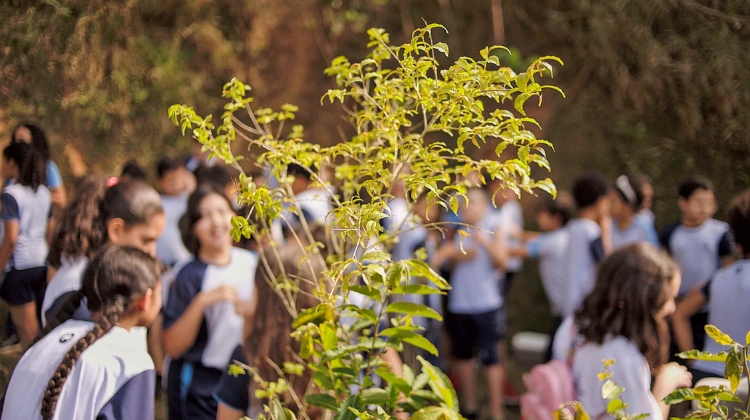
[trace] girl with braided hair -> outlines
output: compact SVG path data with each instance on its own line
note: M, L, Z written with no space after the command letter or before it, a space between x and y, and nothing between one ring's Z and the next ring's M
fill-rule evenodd
M12 180L12 184L2 189L2 209L0 216L4 226L4 235L0 249L0 267L5 268L9 263L10 269L0 287L0 297L8 303L12 321L17 328L20 342L23 347L27 347L39 330L38 310L45 292L47 276L45 261L48 251L48 235L51 230L51 200L49 190L44 185L44 167L40 160L36 158L33 147L25 143L14 143L3 150L3 177Z
M42 307L42 319L45 324L50 319L54 319L57 312L66 299L81 288L81 278L90 256L98 251L105 244L133 246L155 257L156 241L164 229L166 221L158 193L150 186L142 182L135 181L108 186L109 181L104 176L91 176L84 179L79 186L74 200L62 215L60 224L53 240L48 258L51 270L55 271L45 292ZM83 304L81 309L74 314L76 319L87 319L88 314Z
M147 351L145 342L136 330L146 327L155 319L161 307L161 289L159 263L148 254L135 248L115 245L104 249L91 260L84 273L82 289L73 294L20 360L14 371L5 396L2 419L27 420L88 419L149 420L154 418L154 403L155 379L154 364ZM69 319L85 297L93 322Z

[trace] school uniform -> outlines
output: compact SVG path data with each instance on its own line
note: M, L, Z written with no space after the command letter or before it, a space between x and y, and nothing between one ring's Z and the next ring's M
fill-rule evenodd
M539 264L539 272L546 293L550 303L550 308L553 315L558 317L562 316L567 296L566 291L566 287L562 273L565 266L565 261L569 239L569 234L566 229L562 228L556 230L544 233L530 241L526 245L526 250L530 258L537 259Z
M659 239L663 247L668 251L679 267L681 272L682 282L679 293L681 297L686 295L694 288L709 279L720 267L722 258L733 255L733 246L728 224L714 219L708 219L698 227L687 227L678 222L667 227L662 231Z
M2 210L0 214L0 219L3 223L12 220L18 223L18 237L10 261L10 269L0 287L0 297L11 305L22 305L32 302L36 302L37 306L41 305L46 285L47 269L45 265L48 249L46 238L48 222L52 215L51 210L51 200L49 190L41 184L35 191L29 187L18 184L14 184L4 187L2 195Z
M620 228L618 223L613 220L612 231L612 242L613 250L617 250L624 247L641 242L646 242L658 247L659 245L658 237L652 225L643 219L636 216L632 220L629 226L624 229Z
M561 326L555 338L555 360L572 360L571 369L574 381L576 396L592 419L607 417L607 405L609 401L602 398L602 383L597 375L605 369L601 361L607 359L615 359L617 363L611 368L614 382L627 390L621 396L624 403L629 405L628 413L648 414L650 419L659 420L663 418L659 405L651 391L651 373L647 360L633 342L621 336L607 337L602 344L583 341L574 325L573 317L569 317Z
M63 180L59 169L55 162L49 159L46 164L46 186L50 189L54 189L59 188L63 186Z
M568 234L568 245L564 260L565 264L563 268L564 283L566 292L566 298L561 308L563 316L568 316L573 314L578 310L589 293L593 290L596 280L596 269L598 262L604 258L604 250L601 235L601 227L592 220L584 218L578 218L570 221L566 227Z
M501 227L505 241L510 247L520 246L521 242L515 235L523 232L523 210L519 200L508 200L500 209L496 210L497 225ZM519 257L509 257L507 260L505 277L502 290L503 296L508 296L513 281L518 272L522 271L523 265L523 258Z
M700 289L707 303L708 311L708 323L717 327L737 342L744 343L747 332L750 328L750 307L747 303L750 299L750 260L740 260L716 273L708 283ZM694 382L701 378L710 376L723 377L725 364L716 362L696 361L693 366L694 372ZM726 346L721 345L710 339L706 339L702 350L712 353L718 353L726 350Z
M72 260L64 257L61 265L47 286L42 305L42 324L45 325L56 316L57 312L70 296L81 289L83 274L90 260L86 257L81 257ZM78 319L85 320L89 319L90 313L83 304L73 315L73 319Z
M242 341L244 318L236 313L234 305L228 302L220 302L205 310L202 323L193 346L179 358L171 361L168 370L167 387L169 414L171 420L192 419L214 419L218 405L213 396L213 391L229 361L233 350ZM232 248L231 263L224 266L208 264L196 258L183 266L176 274L174 282L170 287L168 300L161 311L164 317L164 330L168 330L181 316L199 292L207 292L229 283L237 289L237 300L251 300L254 288L254 275L258 262L258 258L255 253L238 248Z
M251 416L251 407L249 395L249 391L251 383L250 375L246 372L244 374L236 375L228 374L228 366L223 372L219 382L213 392L213 396L216 401L233 409L244 413L251 418L255 418L257 416ZM238 345L234 350L232 354L230 364L235 360L244 364L248 364L246 353L242 345Z
M186 248L182 240L181 232L179 226L179 221L186 211L188 195L170 196L161 194L161 199L166 221L164 231L157 241L157 255L160 260L169 266L173 266L178 262L190 258L190 253Z
M58 399L53 419L149 420L154 418L154 406L155 374L153 361L149 355L144 341L132 338L132 332L116 326L112 330L97 340L82 353L71 371ZM53 330L36 344L26 351L13 372L5 397L2 420L41 420L40 410L43 397L50 379L67 353L74 344L94 327L94 323L87 321L69 320Z
M698 227L687 227L679 223L675 223L665 228L661 233L659 238L662 245L669 253L679 267L682 281L678 295L678 300L685 297L690 291L707 281L721 267L721 259L733 254L733 242L728 224L714 219L708 219ZM704 328L708 321L707 312L703 311L694 315L690 320L696 346L701 349L704 345L705 339ZM673 338L671 345L670 354L676 353L677 349L676 343ZM675 361L684 363L684 361L675 359Z
M475 250L476 254L472 260L459 263L453 269L450 280L452 288L448 293L448 307L449 315L446 320L447 330L451 337L452 354L459 360L468 360L474 357L475 347L479 347L479 358L484 365L495 365L500 361L495 345L502 337L503 328L501 316L503 307L502 284L504 273L496 268L489 253L484 247L470 236L462 241L465 250ZM495 231L495 219L490 212L479 222L476 230L472 229L471 235L488 234L484 231ZM457 235L456 242L460 240Z

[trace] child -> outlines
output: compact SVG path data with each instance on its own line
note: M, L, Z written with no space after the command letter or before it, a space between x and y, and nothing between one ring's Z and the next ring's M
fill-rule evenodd
M164 233L157 242L157 257L170 267L181 261L189 259L190 254L182 242L178 224L180 219L186 211L188 197L185 186L182 162L175 159L162 158L157 165L157 187L161 194L162 204L166 218L166 225Z
M50 228L52 214L50 193L42 183L45 178L44 162L35 157L33 147L25 143L14 143L4 149L3 175L7 179L12 179L13 183L3 189L1 218L4 224L5 230L0 252L0 267L5 267L10 261L10 269L0 287L0 297L8 303L11 318L18 331L19 341L25 349L36 335L39 327L39 312L47 282L47 270L45 263L48 251L47 236Z
M234 210L239 210L238 196L237 189L231 175L225 166L219 165L214 165L209 167L205 166L199 167L195 172L196 184L201 185L207 183L211 184L217 189L223 191L225 195L232 205Z
M564 191L559 191L556 199L549 197L542 200L537 209L536 216L536 222L539 228L545 232L526 243L525 247L512 249L509 253L528 258L537 258L539 262L539 272L546 293L550 303L550 308L554 318L552 335L562 322L563 307L567 296L561 273L565 263L566 252L568 244L568 232L564 228L573 215L575 207L572 196Z
M45 294L42 308L44 319L53 319L56 312L69 295L80 289L83 270L88 262L88 258L105 243L132 246L155 257L156 254L156 242L164 229L165 217L160 198L157 192L145 183L134 181L126 183L119 183L108 188L105 180L99 177L85 179L72 205L65 211L50 254L50 260L53 265L60 261L60 268L52 278ZM81 311L76 316L83 316L86 311Z
M575 313L589 292L593 289L596 278L596 265L611 250L611 239L608 229L610 225L609 212L608 185L600 175L587 175L579 178L574 182L572 193L578 209L578 217L570 221L567 227L569 238L564 267L562 269L563 281L567 295L562 307L562 315L566 317Z
M614 189L610 193L610 211L612 218L612 248L615 250L637 242L647 242L658 247L658 239L652 225L636 216L642 205L644 197L641 186L636 183L626 175L622 175L616 180Z
M61 174L55 162L50 159L49 144L45 133L43 129L36 125L25 123L21 123L12 131L11 144L21 142L29 144L34 148L36 155L45 166L45 177L42 182L47 187L50 192L52 202L54 207L61 210L65 208L67 204L67 198Z
M698 176L694 176L683 181L678 190L679 198L678 204L682 215L681 221L668 226L661 232L660 239L661 244L670 254L680 268L683 279L679 297L684 297L687 293L698 285L707 280L721 267L731 262L733 250L731 237L728 224L712 219L716 211L716 203L712 184L708 179Z
M716 204L712 183L704 177L692 176L682 182L678 190L679 199L678 203L682 216L681 221L666 227L660 234L660 242L676 262L682 274L682 284L679 294L680 299L684 298L691 290L708 280L719 268L731 262L734 251L728 225L712 218L716 210ZM690 318L696 347L703 348L705 336L704 329L709 315L705 312L701 312Z
M168 401L170 419L215 419L218 405L213 398L212 393L231 357L233 349L241 342L243 318L237 314L234 305L238 301L250 301L254 287L254 274L259 260L253 252L233 247L230 234L233 211L223 192L205 183L191 195L188 201L187 211L180 223L184 243L194 257L191 261L176 271L176 277L168 292L168 299L163 310L164 324L164 349L172 359L169 365L167 385Z
M93 419L148 420L154 418L154 398L155 384L154 365L146 350L145 343L133 337L135 327L147 327L158 313L161 303L158 263L146 253L130 247L112 246L102 251L91 261L84 274L82 290L76 293L60 311L58 318L52 320L33 346L28 349L15 368L6 393L2 419ZM69 319L84 297L89 310L95 315L96 322Z
M524 222L523 214L523 210L517 195L512 191L500 189L502 185L502 181L498 179L494 179L487 183L487 188L488 193L493 195L494 205L496 209L494 212L497 218L497 223L502 229L506 241L509 246L514 247L522 245L520 239L522 235ZM512 285L513 280L523 267L523 258L515 255L509 255L502 294L506 297L509 295ZM485 175L485 179L489 179L489 175Z
M464 255L459 246L461 236L457 235L456 241L444 244L433 259L433 264L439 267L446 261L455 264L450 278L452 287L448 294L448 316L446 320L447 331L451 339L452 353L457 360L455 365L461 386L462 406L468 419L475 417L478 409L475 387L474 364L472 360L477 354L486 371L491 417L496 420L503 417L501 388L504 378L504 370L498 350L501 328L499 314L503 306L503 297L501 293L501 283L506 260L506 251L490 206L490 199L483 189L473 188L467 191L468 204L460 209L460 215L463 222L474 227L470 228L470 237L463 239Z
M293 319L274 287L278 277L285 273L287 281L292 281L299 287L300 293L296 293L294 304L298 311L313 307L319 302L313 296L316 276L310 270L310 265L298 263L304 258L302 249L294 245L279 249L278 259L271 252L267 253L272 273L268 272L264 266L259 264L255 276L257 280L255 292L250 309L243 314L245 318L243 343L235 348L231 358L257 369L257 373L266 381L277 381L279 377L269 360L277 366L282 366L286 362L296 362L300 346L298 341L291 337ZM254 385L248 374L236 376L230 375L225 368L221 380L214 391L214 397L219 404L216 420L238 420L247 415L254 419L262 410L262 403L255 398L253 393ZM311 370L306 369L302 377L294 378L291 385L298 396L303 396L310 381ZM296 414L299 409L289 395L282 395L282 403Z
M750 298L750 266L747 259L750 254L750 191L746 191L733 199L729 206L727 217L732 233L737 245L738 253L744 257L714 274L710 280L702 287L694 289L677 305L677 309L672 319L675 336L680 352L696 348L690 321L691 317L700 312L704 306L708 306L708 323L717 327L738 342L743 342L750 326L750 307L746 304ZM706 377L724 377L725 363L696 361L692 370L694 382ZM725 348L712 340L706 340L702 350L712 353L725 352Z
M561 326L555 340L556 359L571 360L577 397L592 418L606 417L608 401L602 398L602 383L597 375L603 370L601 360L616 359L615 365L611 369L614 373L614 381L626 390L621 396L630 413L646 414L653 420L667 419L669 407L661 401L677 388L691 386L691 377L685 368L673 363L665 364L669 336L666 318L674 311L677 292L680 286L680 274L678 268L666 253L646 243L638 243L617 251L602 262L594 289L584 302L580 311ZM652 373L655 377L653 388L651 384Z

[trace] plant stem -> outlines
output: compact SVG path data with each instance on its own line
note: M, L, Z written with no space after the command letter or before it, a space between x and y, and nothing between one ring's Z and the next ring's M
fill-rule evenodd
M745 370L746 380L748 381L749 391L750 389L750 365L748 361L748 346L746 345L743 349L743 359ZM747 395L745 403L745 411L750 413L750 395Z

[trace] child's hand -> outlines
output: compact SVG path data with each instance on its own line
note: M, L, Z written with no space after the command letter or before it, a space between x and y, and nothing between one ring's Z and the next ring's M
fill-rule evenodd
M657 400L660 401L675 390L679 388L687 388L692 386L692 375L685 367L673 362L665 365L661 368L655 379L653 393Z
M225 284L217 288L207 292L203 292L203 302L206 307L211 306L223 302L236 303L237 299L237 291L234 287L230 285Z

